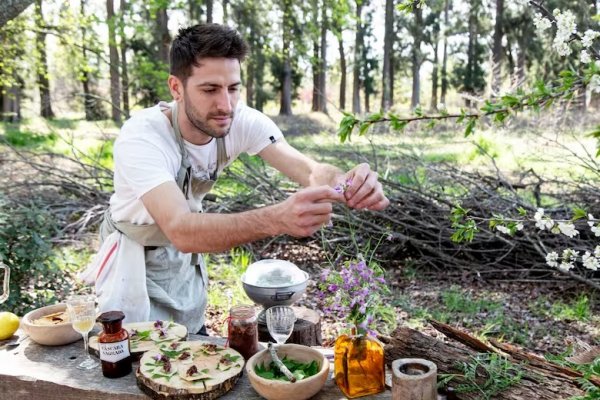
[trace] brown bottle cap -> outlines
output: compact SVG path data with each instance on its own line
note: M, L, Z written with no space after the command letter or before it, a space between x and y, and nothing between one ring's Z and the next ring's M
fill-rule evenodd
M122 321L125 317L124 313L120 311L110 311L102 313L97 319L97 322L99 322L103 324L106 323L112 323L120 321Z

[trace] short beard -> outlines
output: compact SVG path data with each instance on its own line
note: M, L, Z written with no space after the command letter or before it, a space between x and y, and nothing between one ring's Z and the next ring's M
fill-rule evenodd
M206 120L202 120L196 113L195 109L191 107L189 99L185 95L185 108L184 110L189 121L194 127L203 133L211 137L216 138L224 137L229 134L233 120L234 114L233 112L229 115L231 119L231 123L227 129L224 133L220 133L209 126L208 122ZM207 119L211 117L211 114L207 114Z

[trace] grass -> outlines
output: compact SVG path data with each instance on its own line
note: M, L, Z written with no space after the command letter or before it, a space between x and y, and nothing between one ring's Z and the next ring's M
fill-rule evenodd
M207 263L209 276L209 285L208 294L209 304L227 316L230 305L241 304L252 304L252 301L246 296L240 278L252 261L252 254L241 247L232 249L228 255L216 255L208 257Z

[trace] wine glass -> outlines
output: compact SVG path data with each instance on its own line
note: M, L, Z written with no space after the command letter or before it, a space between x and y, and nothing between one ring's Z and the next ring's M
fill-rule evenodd
M274 306L266 310L266 318L268 330L272 337L279 344L284 344L291 335L293 330L296 319L293 309L287 306Z
M86 359L78 365L78 369L91 369L99 365L98 361L92 359L88 351L88 334L93 327L96 319L96 313L95 300L94 296L88 295L74 295L67 300L67 307L69 316L74 330L82 334L84 341L85 351L87 355Z

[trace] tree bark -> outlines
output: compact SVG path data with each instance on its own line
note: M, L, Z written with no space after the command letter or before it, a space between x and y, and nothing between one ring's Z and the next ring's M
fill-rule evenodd
M468 334L460 333L451 337L467 347L457 345L453 342L446 343L418 332L409 328L400 328L393 332L390 338L380 338L386 343L385 350L386 363L390 365L393 360L401 358L421 358L429 360L435 363L438 369L438 374L463 374L458 367L461 363L470 364L478 353L487 352L478 346L475 338L468 338ZM493 398L497 400L519 400L526 399L547 400L566 399L576 396L581 396L585 393L578 386L575 376L570 376L562 370L549 367L543 368L530 362L521 364L524 375L518 383L497 394ZM472 400L481 399L481 393L474 392L455 394L456 398ZM509 361L515 363L527 357L522 357L523 352L518 352L521 356L509 355ZM459 376L449 384L454 387L463 382ZM491 348L494 352L501 353L498 349ZM478 376L484 379L483 372Z
M413 109L420 104L420 80L421 54L420 46L422 41L422 34L423 25L422 10L419 5L419 1L415 0L413 3L413 12L415 19L413 29L413 45L411 53L412 71L412 84L411 107Z
M224 25L228 25L228 10L229 0L224 0L222 1L223 17L223 23Z
M162 62L167 65L169 65L169 51L171 40L168 28L168 16L166 7L161 7L157 12L156 18L157 18L155 31L158 48L158 60Z
M341 110L345 110L346 106L346 97L347 75L347 65L344 46L343 39L340 34L338 38L338 48L340 59L340 71L341 75L340 82L340 86L339 101Z
M281 79L282 89L280 103L280 115L292 115L292 110L291 106L292 98L292 78L290 46L291 38L291 33L289 28L291 24L289 20L291 17L291 4L290 0L283 0L283 43L282 47L283 57L283 67Z
M319 99L320 83L319 79L320 63L320 45L316 36L316 32L311 32L312 39L313 55L311 64L312 70L313 89L312 92L312 103L311 110L314 112L319 111ZM318 14L319 9L318 0L311 0L312 10L312 16L315 27L318 27Z
M213 0L206 0L206 23L213 23Z
M504 34L503 29L503 22L504 0L496 0L496 11L495 24L493 38L492 69L492 96L496 96L499 94L501 86L502 60L502 38Z
M359 115L361 112L360 89L362 85L361 78L361 63L364 44L364 29L362 21L362 16L363 0L356 0L356 24L355 43L354 54L353 77L352 104L352 112Z
M318 77L319 91L317 95L318 97L318 111L327 114L326 75L327 77L327 34L328 26L326 0L324 0L321 9L321 19L320 42L320 51L319 72Z
M93 92L90 83L92 77L87 68L83 67L81 71L81 78L84 100L85 117L87 121L93 121L103 119L106 117L104 109ZM87 64L87 53L85 45L86 43L86 31L85 27L81 27L81 47L83 62ZM80 0L80 16L85 19L86 13L85 8L86 0Z
M385 5L385 23L384 46L382 81L382 110L387 111L391 108L392 104L393 81L392 80L392 57L394 33L394 0L386 0Z
M121 76L121 84L123 107L123 113L125 118L129 118L130 114L129 93L128 89L129 87L128 68L127 63L127 41L124 30L125 18L125 14L128 8L127 0L120 0L120 22L119 26L120 46Z
M434 42L434 55L433 59L432 80L432 87L430 107L432 111L437 111L438 99L438 85L439 77L438 79L439 61L438 53L439 47L439 25L434 31L432 38Z
M116 33L114 7L114 0L106 0L108 33L109 55L110 92L111 98L111 116L113 121L118 124L121 124L121 109L120 104L121 92L119 66L120 66L119 57L116 40Z
M449 0L445 0L444 14L443 37L443 56L442 60L441 81L441 93L440 100L442 104L446 107L446 97L448 89L449 83L447 69L448 49L448 43L447 36L448 38L449 20L449 7L450 3Z
M4 26L7 22L15 18L33 3L34 3L34 0L4 0L0 2L0 27Z
M52 105L48 72L46 48L46 35L44 32L44 21L42 5L42 0L36 0L36 4L35 8L36 14L36 22L39 28L36 34L36 47L38 60L37 71L37 82L40 94L40 115L44 118L54 118L54 113L52 109Z

